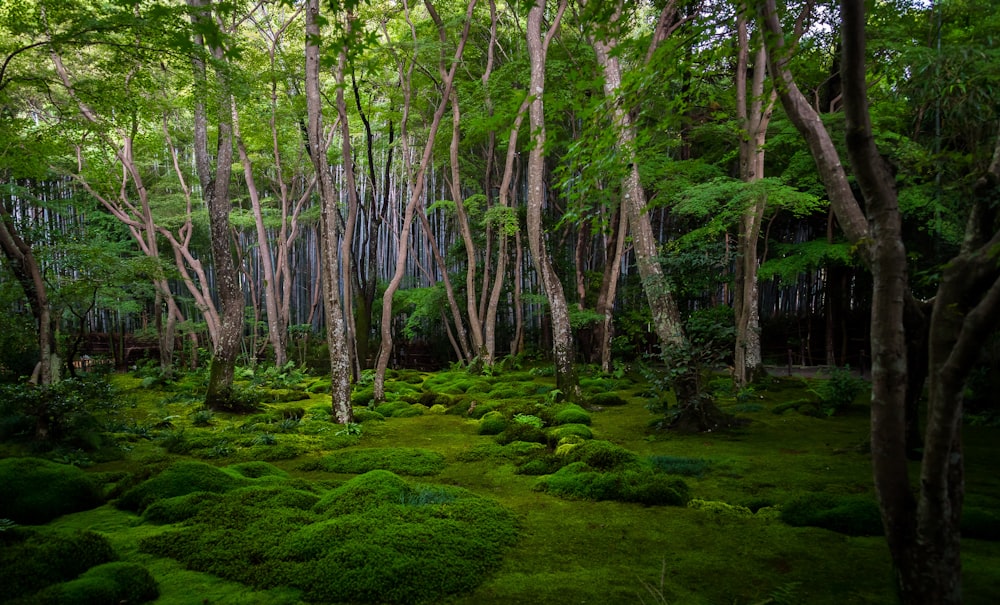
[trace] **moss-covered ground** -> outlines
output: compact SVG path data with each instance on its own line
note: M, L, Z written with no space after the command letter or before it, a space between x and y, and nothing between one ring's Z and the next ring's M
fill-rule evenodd
M370 388L356 387L357 425L332 424L324 383L311 378L275 395L255 414L206 413L181 386L156 387L127 376L115 377L116 384L130 393L136 405L120 413L115 439L124 455L85 468L100 496L85 510L52 508L57 517L36 531L86 531L105 539L120 565L98 569L76 584L142 567L157 583L158 604L442 603L451 605L617 603L744 605L767 603L854 604L895 603L889 554L872 515L874 508L865 397L827 417L810 404L811 386L797 378L773 378L738 398L720 388L718 404L751 422L737 431L683 435L658 430L647 404L669 398L635 376L582 375L590 400L577 407L560 403L551 378L525 369L475 377L459 370L435 373L393 372L387 388L389 404L370 407ZM968 497L963 552L965 603L992 604L1000 592L1000 476L996 473L1000 428L967 427L965 436ZM30 466L77 487L79 478L42 464L6 464L22 476ZM28 517L14 529L0 528L0 538L14 544L13 531L35 531ZM63 595L78 587L61 577L48 594ZM32 494L26 502L44 501L44 494Z

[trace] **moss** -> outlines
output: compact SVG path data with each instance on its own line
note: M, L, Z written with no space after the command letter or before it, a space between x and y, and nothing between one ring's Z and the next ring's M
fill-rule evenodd
M593 406L602 407L611 407L627 405L627 401L616 393L596 393L588 397L588 403Z
M288 473L264 461L256 460L248 462L234 464L229 466L228 468L245 477L253 479L267 476L274 477L289 478Z
M372 386L357 389L351 396L351 402L353 406L360 407L370 404L374 398L374 391Z
M441 415L446 414L448 409L447 407L441 404L436 404L429 407L428 413L432 414Z
M447 595L470 591L498 567L503 550L515 540L516 530L513 516L497 504L459 488L439 486L410 486L390 472L373 471L344 483L307 509L308 499L296 502L275 485L267 489L243 488L226 493L218 503L206 508L183 527L141 540L142 551L175 558L188 567L259 588L287 586L303 590L303 599L314 602L401 603L442 602Z
M589 426L582 424L565 424L553 427L547 430L548 441L550 445L557 445L569 437L577 437L581 441L588 440L593 438L593 433Z
M373 410L366 408L353 408L353 418L356 423L362 423L372 421L385 421L385 416Z
M610 472L597 472L583 462L574 462L560 469L537 484L537 488L562 497L600 501L609 500L640 503L650 505L684 505L689 499L689 487L680 479L670 479L646 469L628 469Z
M199 491L221 493L246 484L249 480L235 474L231 474L211 465L202 462L182 461L173 464L154 477L129 490L116 502L116 506L123 509L141 512L158 500L187 494Z
M720 519L737 518L748 518L754 516L754 512L744 506L738 505L734 505L719 501L711 501L698 499L694 499L687 503L688 508L696 509Z
M552 424L556 425L573 424L590 425L592 420L590 414L577 404L573 403L568 403L559 406L553 410L552 419Z
M48 528L13 528L0 533L0 584L3 588L0 600L13 599L29 595L47 586L70 580L91 567L112 561L116 558L107 539L96 533L88 531L71 531Z
M544 431L536 426L522 422L511 422L502 432L496 435L495 439L499 444L504 445L519 441L533 443L546 443L547 439Z
M59 464L36 458L0 458L0 484L4 494L0 501L0 518L7 518L22 524L43 524L64 514L92 508L104 503L100 491L83 470L72 466Z
M172 524L186 520L194 516L200 509L202 505L208 502L218 502L221 498L220 494L209 492L194 492L185 495L161 499L154 502L143 511L142 518L149 523L158 524Z
M567 456L567 463L580 462L594 469L603 470L611 470L636 463L638 459L636 454L611 442L602 440L593 440L586 442L571 450Z
M827 493L807 493L794 498L782 506L781 520L792 526L809 526L820 527L852 536L869 536L882 535L883 529L879 508L873 499L861 496L838 496Z
M994 511L974 506L967 506L963 508L960 527L963 538L996 541L1000 540L1000 517Z
M701 477L708 471L711 465L709 461L704 459L678 456L660 455L651 455L648 459L650 465L656 470L664 473L692 477Z
M368 448L366 449L346 450L326 456L303 467L306 470L322 470L327 472L360 474L375 470L385 470L393 473L414 476L434 475L443 470L445 463L444 457L439 453L424 449L414 448Z
M374 411L386 418L391 417L400 418L415 417L423 414L425 409L422 405L408 403L404 401L393 401L384 403L376 407Z
M491 411L486 414L480 419L478 427L478 434L483 435L498 435L507 427L508 422L502 413L495 411Z
M138 564L123 562L111 562L91 568L78 578L67 582L51 586L33 596L31 600L38 605L91 605L127 603L131 605L155 600L159 595L156 582L148 570Z
M468 410L468 417L475 419L480 419L488 413L494 411L500 411L502 405L498 402L478 402L475 407Z

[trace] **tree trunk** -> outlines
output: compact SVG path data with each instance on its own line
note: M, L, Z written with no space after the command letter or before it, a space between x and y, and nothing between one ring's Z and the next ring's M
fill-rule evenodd
M327 161L327 151L324 139L319 75L320 71L320 0L309 0L306 11L306 72L307 132L310 154L317 177L318 190L321 202L320 257L322 276L324 309L326 313L327 341L329 350L331 373L331 397L332 417L337 423L345 424L353 420L350 397L352 372L344 313L340 296L340 264L338 260L338 240L341 228L337 206L337 199Z
M544 176L545 119L543 96L545 85L545 64L548 44L557 29L566 5L565 1L560 2L558 12L543 41L541 30L542 17L545 10L545 0L536 0L529 10L527 21L527 44L531 68L530 85L531 103L529 107L529 121L532 133L531 149L529 153L527 181L527 229L529 248L547 300L552 324L553 354L557 387L567 399L576 400L581 398L578 381L573 367L574 355L572 331L570 326L568 306L562 285L549 257L545 244L541 216L545 198Z

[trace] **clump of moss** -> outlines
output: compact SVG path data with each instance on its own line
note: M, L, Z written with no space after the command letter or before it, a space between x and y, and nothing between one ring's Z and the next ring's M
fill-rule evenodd
M535 455L539 452L545 452L547 448L543 444L516 441L506 445L491 443L479 444L457 455L457 460L463 462L476 462L485 460L504 461L515 461Z
M206 492L221 493L247 484L249 480L234 473L230 473L206 463L191 461L181 461L171 465L155 476L128 490L116 503L117 508L141 512L158 500L187 494L200 491Z
M547 432L549 445L556 446L562 443L569 438L579 438L571 440L574 442L580 442L593 438L593 433L589 426L582 424L563 424L563 425L552 427Z
M148 602L156 599L159 595L157 584L148 570L138 564L123 562L111 562L91 568L74 580L50 586L32 597L31 602L40 605L92 605L100 603L114 604L121 603L135 604Z
M303 466L303 470L322 470L327 472L360 474L375 470L383 470L398 474L414 476L424 476L438 474L445 466L445 459L440 453L418 448L366 448L368 449L347 450L328 455L318 460L312 461Z
M258 460L231 465L228 468L247 478L255 479L263 477L270 477L289 478L288 473L266 462Z
M0 584L3 588L0 600L15 599L28 596L47 586L72 579L91 567L112 561L116 558L109 542L101 535L87 531L71 531L48 528L25 528L17 527L0 532Z
M558 406L552 412L552 424L557 425L572 424L591 425L591 417L589 413L577 404L573 403L567 403Z
M353 408L353 418L356 423L362 423L372 421L381 421L385 420L385 416L373 410L366 408Z
M414 417L424 414L425 408L418 404L413 404L402 401L390 401L377 406L374 411L386 418L391 417L399 418Z
M590 405L600 407L613 407L626 405L628 402L616 393L597 393L590 396L588 399Z
M268 486L266 498L260 488L245 488L225 493L220 502L207 506L182 528L141 540L141 551L175 558L189 568L261 588L284 586L300 589L304 600L318 602L384 603L423 603L444 601L448 595L471 591L499 566L501 556L517 535L513 516L497 504L459 488L435 486L411 486L397 476L385 471L374 471L355 478L334 489L313 503L299 495L292 499L281 497L282 486Z
M93 508L103 503L103 499L98 488L84 472L78 468L35 458L0 458L0 484L5 492L0 501L0 518L7 518L22 524L43 524L64 514Z
M553 474L539 481L536 488L566 498L594 500L610 500L640 503L650 505L670 505L683 506L690 498L688 485L679 479L672 479L646 468L630 468L614 471L598 471L583 462L575 462L563 467Z
M581 462L594 469L603 470L611 470L635 464L639 459L636 454L611 442L602 440L592 440L579 445L568 452L566 456L567 463Z
M851 536L871 536L882 535L883 529L879 508L874 500L861 496L839 496L827 493L807 493L793 499L782 506L781 520L792 526L811 526L824 528Z
M649 463L656 470L668 474L695 477L701 477L709 470L711 463L707 460L700 458L694 458L677 456L661 455L653 455L648 458Z
M202 505L208 502L218 502L221 498L221 494L209 492L194 492L185 495L161 499L154 502L143 511L142 517L145 521L155 524L172 524L186 520L194 516L200 509Z
M502 445L506 445L517 441L543 444L547 442L546 434L541 428L525 422L511 422L503 431L496 435L495 440Z
M754 512L745 506L729 504L721 501L711 501L695 499L688 502L687 506L693 509L700 510L718 519L731 519L748 518L754 516Z
M483 435L498 435L507 427L508 422L502 413L495 411L491 411L486 414L480 419L478 427L478 434Z

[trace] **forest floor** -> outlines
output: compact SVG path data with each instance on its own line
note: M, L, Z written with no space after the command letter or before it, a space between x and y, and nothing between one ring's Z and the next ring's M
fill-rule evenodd
M588 395L616 394L624 405L598 406L589 410L591 436L633 453L638 460L685 461L696 470L678 475L689 488L691 501L686 507L560 497L543 487L549 476L525 473L520 461L497 444L497 436L481 433L485 419L468 410L472 401L510 416L552 405L552 378L525 370L472 378L462 370L433 373L396 372L388 390L398 398L394 409L403 410L403 392L434 406L406 403L407 414L369 414L349 440L328 420L329 400L321 380L305 386L306 399L266 405L270 419L222 414L198 416L197 399L180 397L175 390L144 386L138 378L118 377L115 382L131 393L136 406L127 411L133 423L150 423L151 418L172 418L172 430L129 441L125 458L94 464L88 473L139 473L183 460L202 460L221 467L260 458L302 483L328 490L358 477L358 472L333 472L325 465L331 456L352 452L372 453L391 466L401 452L411 457L426 451L444 460L434 471L406 477L406 466L394 470L412 484L457 487L496 502L516 516L517 536L497 564L484 569L471 590L435 598L432 602L455 605L526 604L653 604L736 605L798 603L841 605L895 603L891 567L884 537L805 526L794 527L781 518L782 507L808 496L873 501L868 435L868 409L862 396L842 413L828 417L801 413L813 392L809 380L785 377L776 367L766 382L740 401L727 394L717 400L725 411L750 419L749 426L732 432L680 435L658 430L648 404L663 397L637 376L591 376L582 382ZM110 504L57 518L51 526L92 530L107 536L122 559L143 564L159 583L158 605L291 605L305 601L303 592L289 588L256 589L139 549L142 539L170 529ZM995 471L1000 447L999 428L967 427L964 444L967 461L967 506L982 511L1000 511L1000 475ZM1000 541L963 539L964 594L967 605L992 604L1000 590ZM356 409L365 409L365 389L358 389ZM276 444L259 445L263 433L272 435ZM812 368L795 368L796 373L816 374Z

